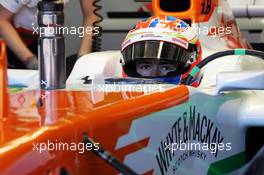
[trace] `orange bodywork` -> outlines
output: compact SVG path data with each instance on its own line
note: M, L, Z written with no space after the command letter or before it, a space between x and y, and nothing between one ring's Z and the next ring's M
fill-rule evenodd
M4 41L2 40L0 40L0 118L7 115L7 112L9 107L8 102L7 85L7 66L6 49L6 45Z
M180 86L163 92L146 95L142 93L126 93L126 100L123 93L108 93L103 101L97 104L93 104L88 91L24 91L15 93L10 95L10 106L9 115L0 121L0 174L33 174L59 174L60 169L63 167L71 174L117 174L117 171L102 160L89 151L82 154L76 151L56 150L46 150L41 153L33 147L37 144L50 142L55 143L78 143L82 142L82 137L85 132L103 147L121 160L123 160L127 154L145 147L148 145L148 139L143 140L118 150L114 150L118 138L127 133L133 120L140 118L145 117L149 114L180 104L188 100L189 94L188 90L186 86Z

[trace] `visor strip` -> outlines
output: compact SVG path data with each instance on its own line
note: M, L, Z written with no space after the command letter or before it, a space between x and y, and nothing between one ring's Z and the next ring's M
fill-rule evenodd
M163 41L159 43L159 45L158 56L157 57L159 61L160 59L163 46L164 41L163 43Z

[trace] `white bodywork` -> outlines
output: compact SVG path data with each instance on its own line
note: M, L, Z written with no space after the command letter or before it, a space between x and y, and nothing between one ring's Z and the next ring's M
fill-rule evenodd
M84 77L88 75L91 80L95 75L101 75L105 77L122 77L122 66L120 62L120 61L122 57L121 53L118 51L107 51L105 52L101 52L93 53L86 55L82 57L76 62L74 67L68 79L67 80L67 85L70 86L74 85L74 86L78 85L82 85L83 81L84 80L80 80Z

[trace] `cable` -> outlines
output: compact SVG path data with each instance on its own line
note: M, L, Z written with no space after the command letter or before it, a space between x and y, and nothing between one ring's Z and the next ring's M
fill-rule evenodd
M249 12L249 5L247 3L246 8L246 14L248 15L246 15L248 19L251 19L251 16Z
M102 38L101 40L102 32L102 27L98 24L101 23L103 21L103 17L99 14L99 12L102 8L103 7L97 4L98 2L99 4L100 0L94 0L94 2L92 3L95 8L93 11L93 12L99 19L93 23L94 31L93 29L92 45L92 52L100 51L101 50L101 46ZM98 32L96 34L95 29L96 28L98 28Z
M209 63L214 60L225 56L236 55L246 55L255 56L263 59L264 61L264 52L252 50L240 49L237 49L233 50L229 50L215 53L215 54L209 56L204 59L192 69L187 77L185 83L183 84L187 85L191 85L193 79L200 71L203 67Z
M135 172L129 167L120 161L112 155L111 154L111 153L105 150L105 149L101 147L100 146L98 150L93 149L92 152L94 153L102 159L104 160L109 164L120 172L125 175L139 175ZM84 133L83 137L83 141L85 145L90 144L94 145L96 143L86 134L88 133Z

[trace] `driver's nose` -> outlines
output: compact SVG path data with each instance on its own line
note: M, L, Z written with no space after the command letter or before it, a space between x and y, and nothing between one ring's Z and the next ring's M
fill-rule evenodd
M161 70L158 64L156 67L155 65L155 71L152 76L154 77L157 76L167 76L165 75L167 74L162 71ZM153 71L154 71L154 70L153 69Z
M153 77L160 76L160 73L158 65L153 65L153 67L151 71L150 76Z

